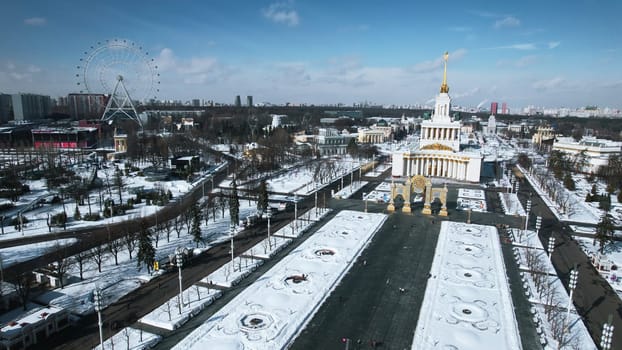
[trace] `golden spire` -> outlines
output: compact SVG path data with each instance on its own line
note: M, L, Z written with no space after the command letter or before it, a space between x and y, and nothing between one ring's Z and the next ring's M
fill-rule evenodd
M447 66L448 56L449 56L448 52L445 52L444 57L444 68L443 81L440 90L441 93L448 93L449 89L448 85L447 84Z

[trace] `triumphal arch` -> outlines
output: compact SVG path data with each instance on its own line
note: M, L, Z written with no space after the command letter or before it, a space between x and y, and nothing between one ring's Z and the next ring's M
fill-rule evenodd
M387 210L391 211L395 211L395 199L401 197L404 203L402 208L402 212L409 213L412 211L411 207L411 203L414 197L420 196L424 199L424 203L422 213L427 215L432 214L431 202L438 197L441 203L441 208L438 214L441 216L447 216L446 196L448 191L446 185L441 188L433 188L430 180L420 174L407 179L407 181L403 184L398 184L392 183L390 201Z

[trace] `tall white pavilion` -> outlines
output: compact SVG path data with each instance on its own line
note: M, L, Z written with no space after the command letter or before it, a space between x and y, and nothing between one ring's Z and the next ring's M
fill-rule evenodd
M460 181L479 182L483 155L477 152L460 152L460 133L461 125L460 121L455 121L450 117L451 105L451 99L448 93L449 89L447 82L447 67L448 53L444 54L444 70L443 81L436 99L434 111L431 120L424 120L421 125L419 144L414 146L409 152L397 152L392 155L392 175L398 177L411 177L417 175L432 177L447 178Z

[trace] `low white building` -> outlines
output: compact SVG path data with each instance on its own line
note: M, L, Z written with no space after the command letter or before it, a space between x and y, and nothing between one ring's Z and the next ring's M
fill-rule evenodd
M553 143L553 150L557 150L563 152L571 157L575 157L581 155L581 153L585 154L586 160L588 164L587 168L581 170L588 172L596 172L602 166L607 166L609 158L612 156L620 156L622 153L622 143L608 140L600 139L593 137L583 137L580 141L576 141L571 137L560 137Z
M349 143L351 138L356 138L357 134L346 134L340 133L337 129L333 128L322 128L318 130L318 134L316 137L316 144L317 150L321 156L328 155L342 155L347 153L347 147Z
M43 307L31 310L4 325L0 330L0 348L5 349L23 349L35 344L39 344L45 341L49 336L66 328L69 326L69 313L64 309L52 307Z

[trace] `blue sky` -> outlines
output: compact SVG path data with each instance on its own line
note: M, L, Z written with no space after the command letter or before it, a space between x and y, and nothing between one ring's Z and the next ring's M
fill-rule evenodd
M487 105L492 101L505 102L513 109L529 105L571 108L594 104L603 107L622 108L622 40L619 17L622 12L622 2L617 0L531 1L376 1L210 1L62 1L24 0L7 2L0 13L0 92L31 92L60 96L79 91L79 60L105 40L125 39L141 46L158 67L160 90L156 95L161 99L181 99L200 98L232 103L236 95L254 95L254 102L327 104L363 102L406 105L430 103L437 92L442 78L442 54L449 50L448 81L453 103L466 106ZM133 83L138 92L143 91L143 84Z

